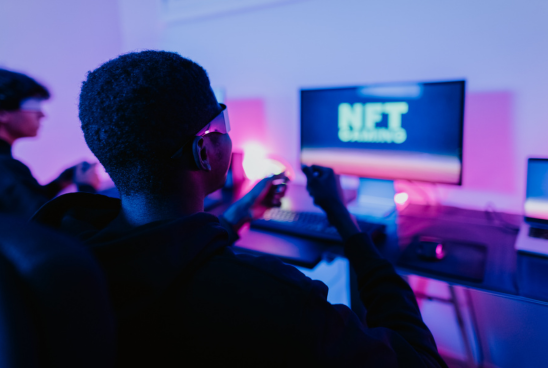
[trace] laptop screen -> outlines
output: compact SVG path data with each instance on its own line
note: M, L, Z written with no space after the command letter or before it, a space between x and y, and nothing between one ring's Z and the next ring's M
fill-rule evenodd
M527 171L526 198L524 206L524 212L526 221L539 223L548 224L548 159L531 158L528 160Z

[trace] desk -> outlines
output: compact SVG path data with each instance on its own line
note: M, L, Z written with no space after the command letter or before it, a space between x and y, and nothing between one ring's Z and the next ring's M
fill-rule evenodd
M426 206L411 204L402 211L385 218L363 218L367 220L384 223L387 227L387 240L379 249L385 258L396 265L398 272L405 274L413 274L494 294L500 296L544 305L548 305L548 282L541 282L548 279L548 258L524 254L516 252L514 247L518 228L522 219L519 215L472 210L445 206ZM423 271L397 266L397 260L416 234L480 243L487 247L487 257L483 282L466 281L460 278L443 276L434 272ZM243 251L275 255L290 263L311 268L327 254L344 255L342 246L324 243L320 241L260 230L245 228L240 233L241 238L234 245ZM297 211L322 211L315 207L304 186L292 185L288 188L287 199L283 207ZM212 213L221 214L226 207L221 205Z
M445 282L450 285L451 298L443 299L417 293L417 297L422 297L454 305L458 324L466 348L470 366L476 366L472 362L470 346L458 307L457 295L452 286L463 286L467 294L469 288L508 299L512 299L539 305L548 305L548 277L548 258L518 253L513 249L517 234L517 228L522 220L521 216L509 214L470 210L445 206L423 206L411 204L402 211L382 219L369 218L370 222L375 220L385 223L387 227L387 242L378 248L384 256L395 265L401 275L417 275ZM455 277L447 277L434 272L419 271L396 265L398 260L416 234L427 235L464 241L471 241L483 244L488 248L483 281L479 282L468 281ZM343 248L339 244L335 246L313 240L246 228L241 231L241 237L235 245L239 251L255 253L265 253L275 255L290 263L311 268L329 254L344 256ZM314 206L304 187L292 185L288 190L285 206L296 211L322 211ZM216 215L224 212L226 206L220 206L216 209ZM490 348L486 342L485 350ZM356 311L353 304L352 309Z

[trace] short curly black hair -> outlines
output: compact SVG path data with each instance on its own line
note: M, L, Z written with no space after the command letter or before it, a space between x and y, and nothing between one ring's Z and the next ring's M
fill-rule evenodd
M40 84L30 77L24 74L3 69L0 69L0 110L10 111L19 110L22 101L27 98L35 97L45 99L49 98L50 94L46 87Z
M173 52L147 50L141 52L125 54L107 62L88 74L82 86L79 103L79 116L85 139L89 147L103 165L122 195L130 196L137 193L154 194L163 192L176 163L171 157L189 137L195 134L219 113L219 106L211 88L209 79L206 72L200 65Z

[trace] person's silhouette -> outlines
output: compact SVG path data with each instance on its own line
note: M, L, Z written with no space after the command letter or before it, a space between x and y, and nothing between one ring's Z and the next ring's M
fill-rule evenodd
M367 326L346 306L327 303L327 286L305 276L295 268L269 256L255 257L234 253L230 246L238 228L270 206L279 205L281 193L274 189L275 179L285 180L283 174L263 180L219 218L203 212L204 197L223 186L231 158L231 142L226 107L217 102L206 73L199 65L174 53L157 51L125 54L108 62L88 74L80 95L79 113L86 142L110 175L120 193L121 199L82 193L68 194L52 200L36 214L34 219L76 236L90 247L105 270L119 327L119 366L143 367L156 366L238 366L269 367L290 366L445 367L430 332L423 322L412 291L376 249L366 234L361 234L341 199L333 170L316 166L302 168L308 179L308 189L316 204L323 208L344 239L346 254L357 275L362 300L367 310Z
M76 183L82 190L93 191L97 188L99 181L94 165L83 162L66 170L50 183L44 186L40 185L32 175L28 167L12 157L12 146L18 139L36 136L40 127L40 121L45 116L42 110L41 103L50 97L48 90L33 79L23 74L0 69L0 212L21 216L29 218L45 203L71 184Z

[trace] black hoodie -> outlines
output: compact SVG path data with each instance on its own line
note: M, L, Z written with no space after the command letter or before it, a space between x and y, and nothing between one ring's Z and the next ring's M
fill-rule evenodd
M33 176L31 172L27 166L21 162L13 158L11 150L11 145L5 141L0 139L0 212L23 217L28 219L44 204L55 196L61 189L60 185L55 181L42 187Z
M347 256L358 277L360 295L367 312L367 328L350 309L343 305L332 305L326 301L328 289L323 283L309 279L296 269L270 256L256 257L235 254L229 245L228 233L214 215L199 213L183 218L155 222L124 231L116 219L120 209L120 200L98 195L76 193L62 196L48 203L35 215L34 220L54 227L78 238L91 248L107 275L112 302L118 321L118 367L236 366L240 367L323 366L348 367L447 367L439 355L432 335L422 321L412 290L395 272L392 266L380 256L366 235L359 234L349 239L345 246Z

